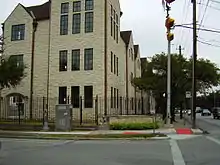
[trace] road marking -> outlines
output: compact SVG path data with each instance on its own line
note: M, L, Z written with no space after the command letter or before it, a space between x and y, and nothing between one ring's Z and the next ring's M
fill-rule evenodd
M186 165L183 158L182 154L176 141L176 140L171 139L170 141L171 151L173 159L173 165Z
M212 137L208 136L206 136L207 139L216 143L219 145L220 145L220 141Z

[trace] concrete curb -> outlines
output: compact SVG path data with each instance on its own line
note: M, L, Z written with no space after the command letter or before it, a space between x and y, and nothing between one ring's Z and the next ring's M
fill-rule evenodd
M30 139L47 140L71 140L75 141L79 140L77 141L86 140L106 140L104 141L113 140L127 140L131 141L146 140L166 140L171 138L169 137L157 137L141 138L143 137L138 138L132 137L134 138L94 138L78 137L69 138L67 137L45 137L29 136L0 136L0 138L4 138L17 139Z

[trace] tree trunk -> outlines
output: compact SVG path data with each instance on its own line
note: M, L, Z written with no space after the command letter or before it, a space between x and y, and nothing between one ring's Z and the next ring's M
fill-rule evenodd
M183 101L180 105L180 119L184 118L183 117Z

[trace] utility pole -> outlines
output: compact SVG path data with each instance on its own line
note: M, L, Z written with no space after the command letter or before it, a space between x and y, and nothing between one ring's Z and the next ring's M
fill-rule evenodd
M181 46L180 44L178 49L179 51L179 56L183 55L182 54L182 50L184 50ZM184 118L183 117L183 112L181 107L180 114L180 119ZM185 99L184 98L184 100L185 100ZM185 104L185 101L184 102Z
M192 116L193 114L192 128L195 128L196 126L196 111L195 113L196 107L196 90L197 92L196 87L196 69L197 53L197 32L196 15L196 0L192 0L193 6L193 54L192 75Z

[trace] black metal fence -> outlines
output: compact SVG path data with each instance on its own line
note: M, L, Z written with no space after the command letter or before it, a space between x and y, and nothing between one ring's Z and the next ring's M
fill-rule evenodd
M72 123L81 125L86 124L91 124L98 125L100 119L105 115L110 116L133 115L145 115L149 114L149 100L142 97L138 98L126 98L122 97L114 98L107 98L107 108L105 108L105 102L104 98L101 98L97 96L92 99L84 99L83 97L77 98L72 98L68 97L65 101L66 104L72 104L73 107L72 112ZM27 98L17 99L13 98L0 98L0 121L20 123L28 123L26 122L35 123L43 123L46 118L52 125L55 121L56 116L56 112L55 108L58 103L59 105L59 99L55 98L37 97L33 98L32 106L32 110L30 110L30 100Z

